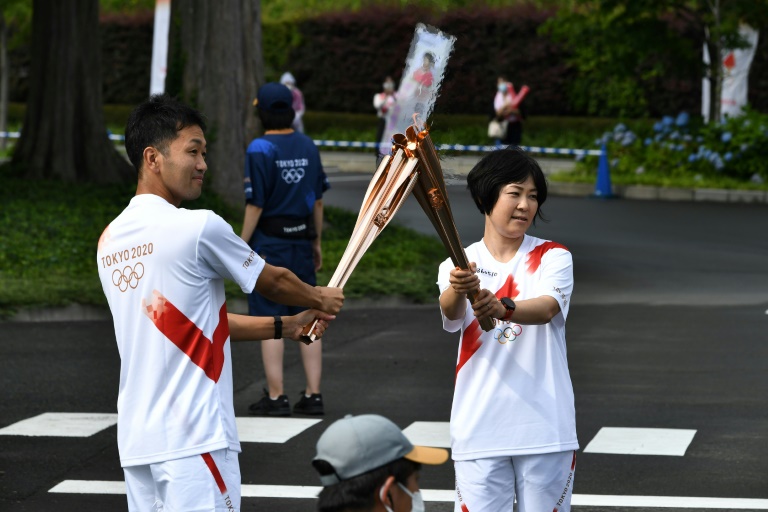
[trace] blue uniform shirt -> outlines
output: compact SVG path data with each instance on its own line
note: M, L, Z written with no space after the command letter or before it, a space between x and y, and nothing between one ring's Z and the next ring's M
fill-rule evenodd
M303 218L312 217L315 201L322 198L323 192L330 188L320 160L319 152L312 139L298 132L287 134L270 134L253 140L247 148L244 177L245 202L263 208L261 218L278 216L282 217ZM266 235L257 227L250 241L250 245L255 248L265 245L292 243L308 243L308 240L289 240Z

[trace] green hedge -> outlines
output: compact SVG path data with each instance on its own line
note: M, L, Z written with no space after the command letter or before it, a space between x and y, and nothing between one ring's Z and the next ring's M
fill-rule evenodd
M571 107L568 97L573 71L564 63L568 52L537 31L552 13L527 3L501 8L482 6L441 13L415 8L404 11L398 8L374 6L351 12L326 14L312 19L265 23L263 27L263 49L267 78L275 81L283 71L290 70L297 78L310 110L323 111L372 113L371 100L385 75L392 74L399 79L416 23L424 21L458 37L450 60L445 82L436 106L436 113L485 115L490 108L495 89L496 74L505 74L518 85L527 84L533 89L526 102L529 113L535 116L585 114ZM105 103L136 104L148 95L152 38L152 13L130 15L114 15L102 19L102 66ZM685 110L695 115L700 108L701 82L699 77L671 73L660 80L642 84L652 115L659 117ZM749 102L757 111L768 111L768 38L761 36L750 75ZM30 61L28 45L23 44L11 52L10 99L22 103L27 96Z

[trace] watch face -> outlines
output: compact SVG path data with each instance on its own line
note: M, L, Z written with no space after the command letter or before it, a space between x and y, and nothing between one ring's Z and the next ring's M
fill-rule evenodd
M502 303L507 310L514 310L516 306L514 302L509 298L504 296L501 300Z

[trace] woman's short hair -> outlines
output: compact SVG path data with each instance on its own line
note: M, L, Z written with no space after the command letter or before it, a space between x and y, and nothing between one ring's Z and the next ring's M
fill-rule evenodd
M467 177L468 188L473 199L480 212L486 215L490 215L500 195L501 189L508 184L524 182L528 177L532 178L537 190L537 199L538 207L536 216L545 221L541 208L547 197L547 184L544 174L537 161L518 147L511 147L491 152L480 160L469 173Z

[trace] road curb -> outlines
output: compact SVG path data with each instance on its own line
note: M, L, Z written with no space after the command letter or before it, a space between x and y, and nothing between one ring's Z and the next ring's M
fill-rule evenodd
M88 321L111 321L112 317L108 307L78 304L71 304L63 307L40 307L20 308L18 312L9 318L2 321L0 323L57 322ZM345 299L344 310L353 310L368 309L372 310L412 308L434 308L437 312L438 304L422 304L414 303L400 297L382 297L373 299L365 298ZM248 314L248 305L246 299L227 300L227 309L229 313Z
M649 200L699 202L748 203L768 204L768 191L695 188L679 188L633 185L629 186L621 185L612 185L613 197L636 200ZM594 184L584 183L549 181L548 186L548 193L553 196L572 196L581 197L594 195L595 188Z

